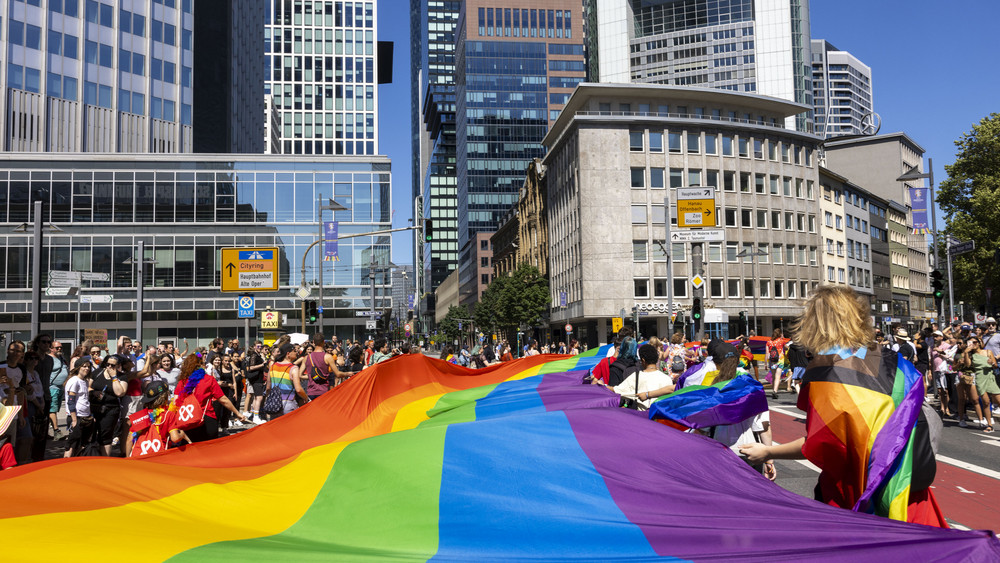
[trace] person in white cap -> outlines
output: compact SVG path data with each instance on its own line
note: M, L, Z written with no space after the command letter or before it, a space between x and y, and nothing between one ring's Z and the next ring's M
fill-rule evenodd
M952 367L954 352L948 353L952 347L950 343L944 339L944 334L940 331L933 331L933 347L931 353L931 366L933 374L934 385L940 400L941 415L947 417L953 416L950 410L950 388L957 386L957 376Z
M1000 335L997 331L997 323L996 319L992 317L988 317L985 322L985 331L982 337L984 344L984 349L993 352L995 357L1000 357Z

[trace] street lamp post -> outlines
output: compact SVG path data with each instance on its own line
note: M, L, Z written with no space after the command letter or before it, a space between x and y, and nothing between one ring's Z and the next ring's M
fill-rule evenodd
M319 332L323 334L324 326L324 305L323 296L324 282L323 259L326 257L321 255L320 260L318 278L318 303L319 303L317 320ZM323 205L323 197L320 195L318 199L318 218L320 239L325 239L323 216L323 211L327 210L334 211L345 211L349 209L329 197L328 204Z
M934 190L933 163L932 159L928 157L928 172L922 173L917 170L917 166L913 167L895 180L902 182L927 178L929 180L928 205L930 206L933 238L932 252L934 267L936 269L940 266L939 253L940 240L937 226L936 217ZM939 328L944 326L943 310L939 309L936 311Z
M42 214L42 200L36 200L33 205L32 226L32 266L31 270L32 286L30 325L30 331L32 339L40 333L41 287L42 233L43 229ZM24 233L28 232L28 223L23 223L13 228L12 232ZM63 230L57 226L50 223L45 226L51 231L58 232Z
M137 266L136 313L136 331L135 340L145 341L142 335L143 323L144 299L144 264L157 264L156 260L151 258L146 259L144 255L144 241L140 240L138 243L138 259L128 258L122 264L130 265L134 264Z
M757 331L757 295L759 290L755 270L756 257L761 256L767 256L767 253L759 248L752 250L747 248L736 255L739 258L751 257L751 276L754 281L753 302L753 323L754 331Z

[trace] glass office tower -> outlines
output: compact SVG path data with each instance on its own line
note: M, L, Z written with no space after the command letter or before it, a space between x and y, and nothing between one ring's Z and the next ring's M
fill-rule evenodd
M585 0L589 29L588 43L589 79L596 82L623 83L631 82L698 86L761 94L812 106L812 72L810 59L809 0L634 0L627 2L616 0ZM812 111L786 119L786 125L808 132L812 131Z
M60 155L10 154L0 154L0 326L5 331L28 331L30 302L31 234L11 232L17 224L30 221L33 201L43 201L43 220L63 230L43 236L42 284L51 270L109 273L110 282L95 282L83 294L111 295L111 303L82 304L81 327L109 329L109 340L120 334L135 336L136 283L134 266L126 261L135 256L138 241L144 241L146 258L157 262L145 268L145 326L141 341L186 338L204 340L215 336L242 337L243 321L236 318L235 294L220 294L221 247L279 247L281 256L278 292L256 294L258 311L268 306L288 315L291 332L299 331L300 300L291 293L300 286L303 255L318 234L317 199L331 197L349 210L325 213L325 220L338 220L340 236L390 229L390 161L385 157L309 157L281 155ZM365 317L358 315L371 309L369 266L373 251L381 266L387 265L390 235L349 238L339 242L339 262L325 262L325 326L328 332L352 338L363 334ZM42 303L41 327L60 338L72 338L75 330L77 298L45 296ZM376 310L392 308L388 269L376 269ZM306 256L306 282L315 283L323 247L318 245Z
M32 0L3 2L2 28L0 43L6 58L0 73L0 125L4 151L129 152L190 152L192 131L193 0Z
M270 0L270 8L264 34L268 74L264 92L273 96L275 107L280 114L282 154L378 155L377 27L376 1Z
M527 167L533 158L545 156L541 140L578 83L585 79L582 24L579 2L568 0L550 1L541 10L537 3L525 0L498 2L471 0L464 3L459 21L456 48L458 76L456 92L457 189L460 303L474 303L486 288L477 272L483 256L476 242L476 233L496 231L503 215L517 200Z
M815 115L817 133L826 138L848 135L863 135L865 131L862 121L873 112L873 97L871 68L846 51L840 50L828 42L820 39L811 41Z
M414 119L413 154L420 158L414 158L413 197L422 196L423 216L434 221L433 241L426 242L420 250L422 261L422 289L430 295L458 265L458 225L455 108L455 34L461 3L454 0L411 0L411 66L413 95L411 111ZM434 299L424 298L419 306L423 317L434 318Z

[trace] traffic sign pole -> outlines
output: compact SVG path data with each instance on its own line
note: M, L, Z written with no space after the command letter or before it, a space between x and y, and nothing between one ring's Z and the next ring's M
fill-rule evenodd
M672 246L671 233L670 210L671 209L670 196L668 195L664 198L665 216L665 229L664 252L666 256L667 264L667 293L669 313L673 313L673 279ZM674 331L674 322L672 317L668 314L668 332L667 337L668 341L672 336Z

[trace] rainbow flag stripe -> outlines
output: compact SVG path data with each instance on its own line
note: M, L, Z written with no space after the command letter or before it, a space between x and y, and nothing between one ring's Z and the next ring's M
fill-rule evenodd
M720 444L653 423L641 414L617 408L618 397L601 386L579 383L604 352L594 351L581 357L536 356L481 370L471 370L421 356L403 356L375 366L299 410L240 434L140 459L82 458L49 461L3 472L0 478L0 525L13 540L5 544L3 561L111 560L236 561L619 560L777 560L793 554L800 559L836 561L857 557L931 559L1000 557L1000 546L992 534L925 528L821 505L773 486ZM765 515L779 526L753 526L753 514Z

